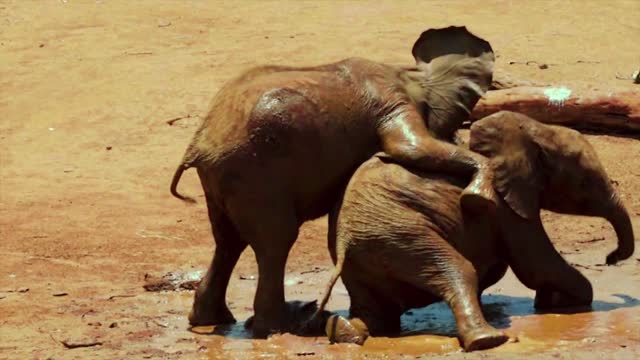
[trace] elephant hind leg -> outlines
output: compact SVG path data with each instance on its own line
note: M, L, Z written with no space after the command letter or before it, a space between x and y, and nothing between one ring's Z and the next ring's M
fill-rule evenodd
M231 274L241 254L247 248L247 243L239 235L224 212L207 195L207 204L209 217L216 246L213 258L207 273L202 279L195 293L195 297L192 309L189 315L189 321L192 326L226 324L235 323L235 319L226 304L226 293Z
M384 291L377 291L366 282L359 279L358 276L368 276L367 281L374 284L376 281L376 276L367 272L364 268L358 269L347 261L342 274L342 279L344 284L348 291L351 302L349 314L350 319L364 324L363 328L367 330L367 335L380 336L388 335L400 332L401 328L401 320L402 310L390 297L385 295ZM382 283L389 280L385 279L377 278Z
M483 316L478 299L478 279L473 265L461 255L447 242L440 238L428 240L429 245L421 247L427 251L416 251L412 248L402 265L405 270L398 269L394 272L406 275L402 280L443 299L450 306L455 318L461 343L465 351L471 351L491 348L501 345L509 339L507 335L488 324ZM413 273L409 273L406 269L415 269Z
M270 194L253 193L246 196L242 194L235 198L235 202L230 210L231 218L242 236L249 244L254 251L258 267L258 282L254 302L254 316L252 320L251 329L254 337L263 338L273 333L292 330L300 326L305 320L292 315L298 313L290 306L285 302L284 281L286 264L289 252L297 238L299 225L298 219L293 203L287 196L286 191L275 191Z

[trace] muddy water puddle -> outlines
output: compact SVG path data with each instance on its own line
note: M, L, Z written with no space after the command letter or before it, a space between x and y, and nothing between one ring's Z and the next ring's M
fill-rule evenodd
M244 358L285 358L298 357L321 358L349 358L354 359L387 355L403 355L414 356L428 354L443 354L461 351L456 335L455 323L450 310L441 302L425 308L411 311L402 317L403 333L394 338L380 337L369 338L363 346L348 344L330 344L325 337L300 337L288 334L273 336L266 340L251 340L242 323L226 327L205 327L193 328L194 332L205 334L201 339L211 359ZM560 349L573 345L588 346L595 344L601 349L640 344L640 300L624 295L614 295L610 301L594 301L591 311L568 313L535 313L532 298L498 295L482 296L487 319L496 327L502 329L519 340L488 351L495 353L524 353Z

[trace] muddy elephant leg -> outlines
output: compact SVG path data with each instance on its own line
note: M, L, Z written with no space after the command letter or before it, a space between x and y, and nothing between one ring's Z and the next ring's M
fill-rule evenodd
M539 218L530 220L526 220L521 218L508 209L501 209L504 213L500 216L507 221L501 221L508 249L510 266L518 278L525 286L538 291L535 302L535 307L539 309L566 306L586 306L591 304L593 297L593 291L589 280L576 269L565 261L561 255L557 252L547 235Z
M461 344L466 351L471 351L491 348L501 345L509 339L507 335L488 324L483 315L478 299L478 279L473 265L456 251L450 244L442 239L432 239L424 246L416 246L426 250L410 252L401 266L406 270L397 269L396 273L408 274L401 280L410 283L441 298L450 306L455 318ZM406 269L417 269L412 273L408 273Z
M592 301L591 296L591 287L584 286L582 289L578 290L578 294L572 294L555 290L551 288L545 287L537 290L534 302L534 307L539 310L547 310L555 308L572 307L586 307L590 306Z
M555 276L550 276L535 283L525 285L532 287L536 289L536 296L534 302L534 307L541 310L545 309L565 307L585 307L590 306L593 300L593 289L589 280L575 268L562 259L561 255L557 253L557 257L554 265L549 265L558 270Z
M347 269L343 270L342 279L345 286L348 290L351 302L349 314L350 319L358 319L357 321L364 323L368 332L375 336L381 336L394 334L400 332L401 328L401 318L402 312L398 305L387 299L384 293L379 291L375 291L365 283L356 279L352 279ZM366 270L354 270L353 273L359 276L367 276Z
M424 171L435 171L471 177L471 181L461 194L460 201L461 206L469 211L482 213L495 210L498 203L498 198L493 187L493 172L486 157L470 150L436 138L425 127L424 118L416 111L408 110L399 112L401 116L388 121L382 129L380 133L384 157L388 156L402 165L419 168Z
M397 333L401 330L400 325L401 309L386 298L384 292L376 291L358 277L363 276L368 276L368 280L375 282L372 278L376 275L367 273L365 269L359 268L350 263L346 263L341 276L350 297L351 302L348 319L338 315L331 315L326 322L325 331L331 343L353 343L362 345L370 334L378 336Z
M492 285L496 284L499 280L503 278L508 268L508 264L504 264L500 263L502 264L497 264L488 269L485 275L479 280L478 291L478 301L482 304L481 298L482 292Z
M286 202L284 196L259 201L255 199L251 202L237 206L236 218L242 237L246 239L254 251L258 266L258 283L254 301L254 315L251 321L251 329L255 337L263 338L272 333L284 331L297 324L289 324L289 318L284 293L284 282L285 268L289 252L297 237L299 226L293 206Z
M192 309L189 315L189 321L192 326L228 324L236 321L226 304L226 292L232 272L240 256L247 246L246 242L240 238L225 214L217 209L217 205L208 200L207 204L209 216L216 245L212 262L206 274L202 279L195 293L195 297Z
M508 336L487 323L482 312L478 298L477 278L474 269L470 263L463 259L453 269L447 269L428 281L446 285L429 286L435 294L443 298L451 308L455 318L462 345L465 351L472 351L492 348L502 344L508 340Z
M254 301L254 310L255 314L253 320L252 330L255 337L265 337L272 333L280 332L288 328L287 319L287 313L284 292L284 280L287 257L290 245L285 250L281 249L267 250L256 250L256 257L258 264L259 277L258 284Z

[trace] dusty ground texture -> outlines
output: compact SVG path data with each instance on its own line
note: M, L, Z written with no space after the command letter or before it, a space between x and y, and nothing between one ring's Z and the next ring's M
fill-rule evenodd
M639 2L633 0L604 3L598 1L532 2L498 1L468 2L260 2L52 1L46 2L0 1L0 308L0 359L93 358L366 358L437 356L456 358L640 358L640 254L616 267L598 266L615 244L614 230L603 220L544 214L545 223L558 248L592 280L597 294L594 313L563 315L532 314L532 293L510 276L491 289L485 299L491 322L520 337L520 342L482 353L460 354L449 310L438 305L405 317L406 336L394 339L371 339L364 347L328 344L325 338L299 338L285 334L266 340L246 340L241 325L202 335L188 331L186 317L192 301L192 292L144 292L144 275L178 270L199 271L207 267L212 253L212 240L201 191L194 171L185 175L181 187L185 193L198 194L199 203L190 207L169 196L170 177L212 96L226 80L250 66L266 63L312 65L358 55L385 62L411 64L410 48L420 32L431 26L465 25L491 42L497 54L497 66L521 77L576 87L629 88L635 85L615 78L616 72L628 77L640 64L637 50ZM288 263L287 290L288 299L318 298L331 266L325 247L326 220L320 219L304 226ZM635 139L592 134L590 138L631 211L636 232L640 231L640 143ZM256 272L253 253L246 250L234 274L229 293L232 310L241 322L251 314ZM344 311L349 303L343 286L337 286L329 308ZM171 126L165 121L181 117ZM69 349L62 344L85 346Z

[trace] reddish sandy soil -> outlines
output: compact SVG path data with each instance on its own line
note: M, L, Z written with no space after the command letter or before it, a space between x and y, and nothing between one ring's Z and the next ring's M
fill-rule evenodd
M595 312L579 314L533 314L532 293L509 275L484 296L490 321L521 340L487 352L460 353L450 312L439 304L404 317L406 337L370 339L365 346L329 345L325 338L300 338L286 334L266 340L247 340L241 323L231 328L197 329L207 335L189 332L186 317L192 303L192 292L144 292L144 274L161 275L174 270L199 271L207 268L212 252L212 239L197 176L191 171L183 179L182 190L201 200L192 207L169 196L170 177L209 102L223 82L248 67L263 63L311 65L357 55L385 62L411 64L410 49L417 35L426 28L452 24L465 25L491 42L498 56L497 66L519 77L576 87L627 88L638 86L615 78L616 72L629 76L639 65L638 49L640 1L599 2L491 1L350 3L346 2L246 2L64 1L34 2L0 0L0 254L0 359L91 358L381 358L437 356L457 358L584 358L631 359L640 358L640 265L637 254L617 267L598 266L615 246L615 233L604 220L544 214L545 224L559 250L593 281L596 294ZM305 225L288 261L287 298L309 300L318 298L331 266L325 246L325 218ZM589 135L632 215L636 232L640 231L640 146L636 138ZM257 275L252 251L245 252L233 276L229 294L232 310L241 322L250 315L256 281L240 279ZM349 301L342 284L336 288L329 309L347 310ZM67 349L62 343L101 343L90 347ZM183 117L170 127L166 120Z

